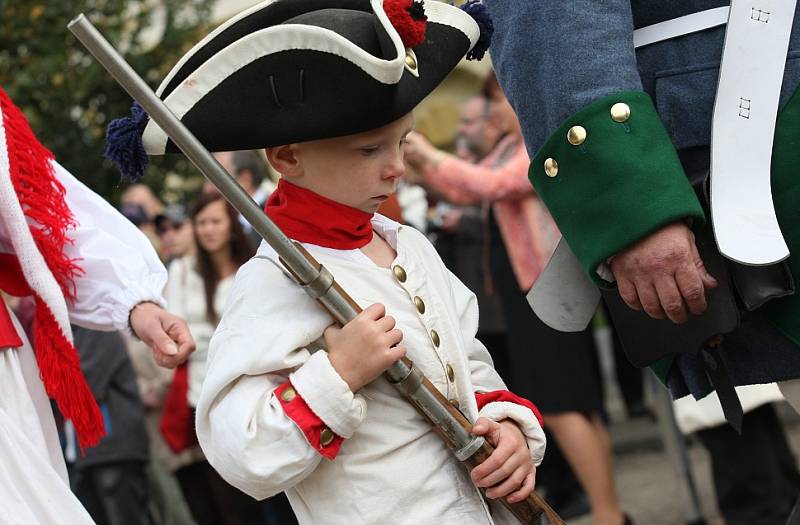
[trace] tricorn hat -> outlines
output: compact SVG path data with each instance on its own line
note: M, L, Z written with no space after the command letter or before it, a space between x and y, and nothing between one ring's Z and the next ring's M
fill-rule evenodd
M228 20L191 49L168 74L156 93L209 151L255 149L357 133L381 127L405 115L427 96L469 51L474 59L483 55L491 25L479 0L470 0L460 9L441 2L406 0L267 0ZM135 104L133 116L110 123L106 155L128 176L142 176L148 155L179 152L166 133Z

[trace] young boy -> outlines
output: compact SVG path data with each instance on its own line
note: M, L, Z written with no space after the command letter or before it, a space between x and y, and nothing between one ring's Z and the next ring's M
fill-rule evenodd
M365 310L344 327L333 326L330 316L293 281L270 246L263 242L256 257L242 267L210 348L207 374L197 409L197 434L209 461L227 481L259 500L285 490L301 524L458 524L517 523L501 505L486 506L477 487L484 487L489 500L521 501L534 490L535 466L544 454L544 437L533 405L507 392L484 346L474 338L479 321L475 296L446 269L423 234L374 213L395 190L404 172L403 146L414 124L411 111L478 41L479 28L468 14L444 3L428 2L424 7L409 0L282 0L262 4L228 22L194 48L164 82L159 94L212 150L265 147L270 163L283 176L265 211L289 237L301 242ZM485 436L497 449L491 457L468 473L420 415L380 374L406 354L447 398L475 422L474 433ZM171 150L167 137L151 123L143 134L150 152Z

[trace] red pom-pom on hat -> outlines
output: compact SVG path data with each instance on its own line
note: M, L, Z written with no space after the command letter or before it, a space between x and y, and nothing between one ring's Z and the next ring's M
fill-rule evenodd
M398 33L406 48L413 48L424 42L427 23L427 18L424 11L423 0L385 0L383 7L390 21Z

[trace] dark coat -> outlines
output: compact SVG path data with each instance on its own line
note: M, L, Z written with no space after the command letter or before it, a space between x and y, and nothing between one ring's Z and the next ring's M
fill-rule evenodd
M149 457L148 452L148 439L145 426L144 413L133 368L130 361L124 339L118 332L102 332L73 326L74 341L80 357L82 370L104 416L107 435L97 446L87 449L84 457L78 456L76 466L80 468L96 465L129 461L147 461Z

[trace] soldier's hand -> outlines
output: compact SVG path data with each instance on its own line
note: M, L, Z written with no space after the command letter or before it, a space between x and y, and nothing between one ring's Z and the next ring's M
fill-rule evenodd
M627 305L635 310L644 310L651 318L662 319L666 317L678 324L686 322L691 314L700 315L707 309L705 290L716 287L717 282L706 270L696 248L693 233L683 222L675 222L656 231L631 247L613 257L610 267L618 284L619 293Z
M328 350L331 365L348 385L353 393L378 377L395 362L405 356L406 349L400 345L403 338L402 332L395 328L395 320L391 316L387 316L383 304L376 303L365 309L342 328L333 325L327 328L323 334Z
M173 368L185 361L195 348L195 343L188 328L186 321L180 317L165 310L156 304L148 302L138 303L130 312L130 325L133 332L151 348L156 364L166 368Z
M487 489L486 496L491 499L506 497L509 503L515 503L523 500L529 496L534 489L536 468L531 458L524 435L517 425L511 420L496 422L483 417L478 419L472 430L473 434L485 437L489 443L495 447L494 452L486 460L471 471L471 477L476 486Z

